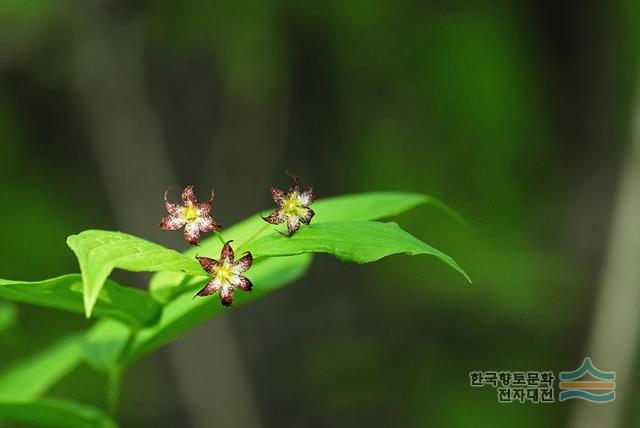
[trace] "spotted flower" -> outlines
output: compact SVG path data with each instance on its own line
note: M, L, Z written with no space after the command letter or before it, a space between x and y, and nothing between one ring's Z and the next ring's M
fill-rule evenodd
M182 205L171 203L167 201L167 190L164 195L165 206L170 215L163 218L159 226L165 230L176 230L184 226L184 238L192 245L197 245L200 237L200 232L205 232L219 230L220 226L212 218L209 214L212 206L212 201L214 197L214 192L212 191L210 200L199 204L193 192L193 186L187 186L183 191L181 197L182 201Z
M272 197L278 208L272 212L268 217L263 217L264 220L272 224L279 224L286 221L288 228L288 235L290 236L298 230L300 222L308 225L315 214L313 210L307 207L315 200L314 191L312 187L307 188L304 192L301 192L302 185L298 177L293 176L294 185L289 188L286 194L281 190L274 187L271 190Z
M221 303L225 306L230 306L234 299L234 288L244 291L252 291L252 282L242 274L251 267L253 260L251 253L247 253L234 262L234 252L230 245L231 240L224 244L219 261L217 260L205 257L196 257L202 267L212 278L207 283L195 296L207 296L219 291Z

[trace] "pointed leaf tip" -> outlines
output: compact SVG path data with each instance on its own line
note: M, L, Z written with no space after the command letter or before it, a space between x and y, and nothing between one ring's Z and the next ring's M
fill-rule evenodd
M137 272L142 271L156 272L161 271L183 272L195 275L201 274L201 269L198 262L175 251L137 237L120 232L99 230L88 230L76 235L72 235L67 238L67 244L76 255L82 275L85 311L85 317L90 318L100 292L111 271L116 268Z

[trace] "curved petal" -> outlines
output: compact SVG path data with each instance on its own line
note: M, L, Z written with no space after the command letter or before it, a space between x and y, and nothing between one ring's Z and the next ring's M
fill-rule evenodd
M164 194L164 197L165 207L167 210L171 215L180 216L182 212L182 208L180 205L169 202L167 199L168 190L166 190Z
M299 217L299 220L303 223L308 225L315 214L313 210L309 208L301 208L307 212L303 215Z
M231 282L234 287L240 290L245 291L251 291L253 287L253 286L250 280L244 276L240 275L234 275Z
M220 263L223 264L226 262L230 264L233 264L234 258L234 254L233 250L230 245L230 243L234 241L230 240L225 243L221 252L220 259Z
M220 281L215 279L211 279L194 297L199 296L207 296L212 294L219 290L219 289L221 285Z
M289 236L296 232L299 228L299 218L295 216L290 216L288 219L288 225L287 223L288 228L288 232Z
M234 262L234 273L239 274L243 273L248 270L251 266L253 262L253 258L251 253L247 253Z
M306 207L315 201L315 195L313 187L309 187L309 188L299 195L298 198L300 202L303 207Z
M213 198L214 198L215 194L212 189L210 200L196 204L196 207L198 211L198 215L203 217L207 215L208 215L211 210Z
M173 214L163 218L160 223L160 227L164 230L176 230L183 226L186 222L178 215L173 215Z
M216 223L210 216L199 217L197 224L201 232L205 232L218 230L222 227Z
M302 185L300 180L297 176L289 174L293 179L294 180L294 184L293 185L289 187L288 191L289 195L294 192L299 193Z
M193 187L194 186L190 185L183 190L181 197L183 204L186 205L190 202L193 204L197 204L197 199L196 199L193 191Z
M222 304L227 307L231 305L234 299L234 293L233 288L230 284L226 284L220 288L220 299Z
M272 187L271 190L271 195L274 202L280 207L283 205L286 199L284 192L278 188Z
M212 202L208 201L204 202L201 202L196 204L196 206L197 212L199 216L205 216L209 214L211 210L212 204Z
M186 223L184 230L184 236L189 244L194 245L198 244L200 237L200 229L197 222Z
M196 258L200 264L203 269L208 273L214 275L213 269L219 265L218 261L214 259L206 257L201 256L197 256Z
M268 217L262 217L263 220L271 224L279 224L285 221L285 217L282 209L277 209L272 212Z

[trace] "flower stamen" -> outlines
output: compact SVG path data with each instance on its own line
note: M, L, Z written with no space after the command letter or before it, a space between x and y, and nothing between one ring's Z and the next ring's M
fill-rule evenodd
M190 201L187 206L184 209L182 215L183 220L190 223L194 221L198 218L198 214L196 209Z
M221 282L228 282L232 277L234 273L233 271L233 267L227 263L226 263L216 268L218 269L214 269L215 275L215 279L220 281Z

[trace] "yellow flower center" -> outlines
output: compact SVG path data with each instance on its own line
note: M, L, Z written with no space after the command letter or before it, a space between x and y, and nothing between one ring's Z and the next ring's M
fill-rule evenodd
M228 282L229 282L233 275L233 266L225 263L225 264L219 266L216 271L216 276L215 274L216 279L223 283Z
M285 214L291 216L296 216L303 215L304 211L301 205L300 201L294 192L287 200L283 206Z
M188 222L192 222L194 221L198 218L198 214L195 206L190 202L189 203L184 209L182 213L182 219Z

